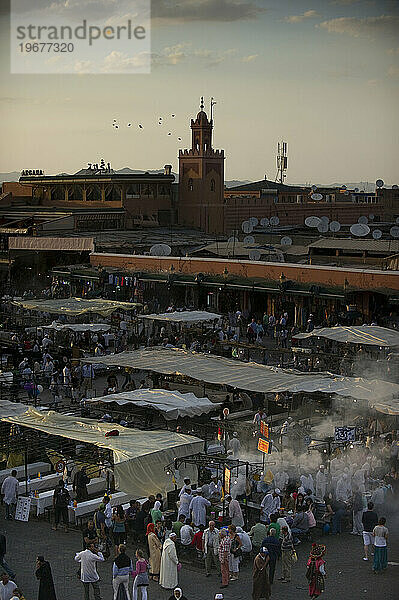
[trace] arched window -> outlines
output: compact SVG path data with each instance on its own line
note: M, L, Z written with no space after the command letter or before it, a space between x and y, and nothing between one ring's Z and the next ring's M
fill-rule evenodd
M215 181L212 177L210 184L210 189L213 193L215 191L216 187Z
M193 180L190 178L188 181L188 189L189 191L193 191Z

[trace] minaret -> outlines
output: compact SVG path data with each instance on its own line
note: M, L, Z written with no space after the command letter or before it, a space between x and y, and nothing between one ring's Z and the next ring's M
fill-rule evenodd
M212 142L213 120L209 120L204 108L204 98L201 97L200 109L195 120L191 119L192 140L191 149L179 150L179 224L200 229L208 233L223 233L224 229L224 151L212 149Z

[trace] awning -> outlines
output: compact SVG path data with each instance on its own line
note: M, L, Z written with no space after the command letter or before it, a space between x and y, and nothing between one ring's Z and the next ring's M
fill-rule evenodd
M389 415L394 416L399 416L399 399L393 399L385 402L376 402L374 405L371 401L369 406L379 412Z
M142 408L151 408L159 412L168 420L175 420L179 417L194 417L217 409L219 405L211 402L208 398L199 398L192 393L183 394L177 391L172 391L160 389L140 389L138 390L118 393L90 399L89 402L97 402L110 403L114 402L120 405L132 404Z
M0 420L4 418L11 417L19 415L23 413L28 409L27 405L21 403L11 402L4 399L0 399Z
M9 237L9 250L22 250L45 251L70 251L79 252L86 251L90 252L94 251L94 238L90 237L33 237L22 236L20 237Z
M112 327L108 324L99 323L92 324L88 323L84 324L68 324L52 323L51 325L43 326L44 329L51 329L57 331L70 330L76 332L84 332L89 331L93 333L107 331Z
M315 329L309 333L304 333L293 335L294 339L305 339L313 337L320 337L325 338L342 343L349 343L363 345L369 345L383 347L399 347L399 332L391 329L377 326L361 325L363 326L340 326L336 327Z
M161 373L167 375L182 375L198 381L213 384L226 385L240 389L264 393L290 392L294 393L298 392L336 394L360 400L373 400L377 397L382 398L392 398L399 395L399 385L375 379L367 380L363 378L345 377L326 372L322 373L305 373L294 370L267 366L251 362L247 363L214 355L191 352L175 348L154 347L97 358L85 359L85 362L100 363L109 366L128 367Z
M218 320L221 318L221 315L204 311L174 311L176 312L164 313L160 314L140 315L141 318L156 321L161 321L181 323L195 323L211 321Z
M42 413L30 407L26 412L20 415L6 417L1 420L41 431L51 435L77 440L111 450L114 456L116 488L129 494L132 498L145 497L152 493L160 491L164 494L171 488L171 480L164 470L164 466L171 463L176 458L200 452L203 448L203 441L198 438L164 430L144 431L124 427L114 424L100 423L90 419L72 417L50 411ZM112 437L105 437L105 433L111 430L118 430L120 435Z
M38 299L14 301L11 303L27 310L31 310L45 312L52 314L63 314L72 316L76 316L88 313L96 313L107 317L117 310L128 311L133 310L143 305L136 303L132 303L101 299L69 298L67 299L52 299L44 300Z

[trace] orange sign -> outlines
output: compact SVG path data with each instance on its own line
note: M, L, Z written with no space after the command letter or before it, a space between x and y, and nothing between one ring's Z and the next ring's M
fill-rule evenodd
M258 445L258 450L259 450L264 453L267 454L269 453L269 449L270 445L269 441L265 440L264 440L261 438L259 438Z
M224 474L224 492L225 494L229 494L230 490L231 472L231 470L227 467L225 467Z
M260 424L260 433L266 437L267 438L269 438L269 428L268 424L263 421L261 421Z

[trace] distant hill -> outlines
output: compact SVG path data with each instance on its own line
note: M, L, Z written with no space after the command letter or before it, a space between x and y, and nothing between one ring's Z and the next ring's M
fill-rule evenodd
M229 181L225 181L225 186L228 188L236 187L237 186L244 185L251 182L249 181L251 180L227 180Z

